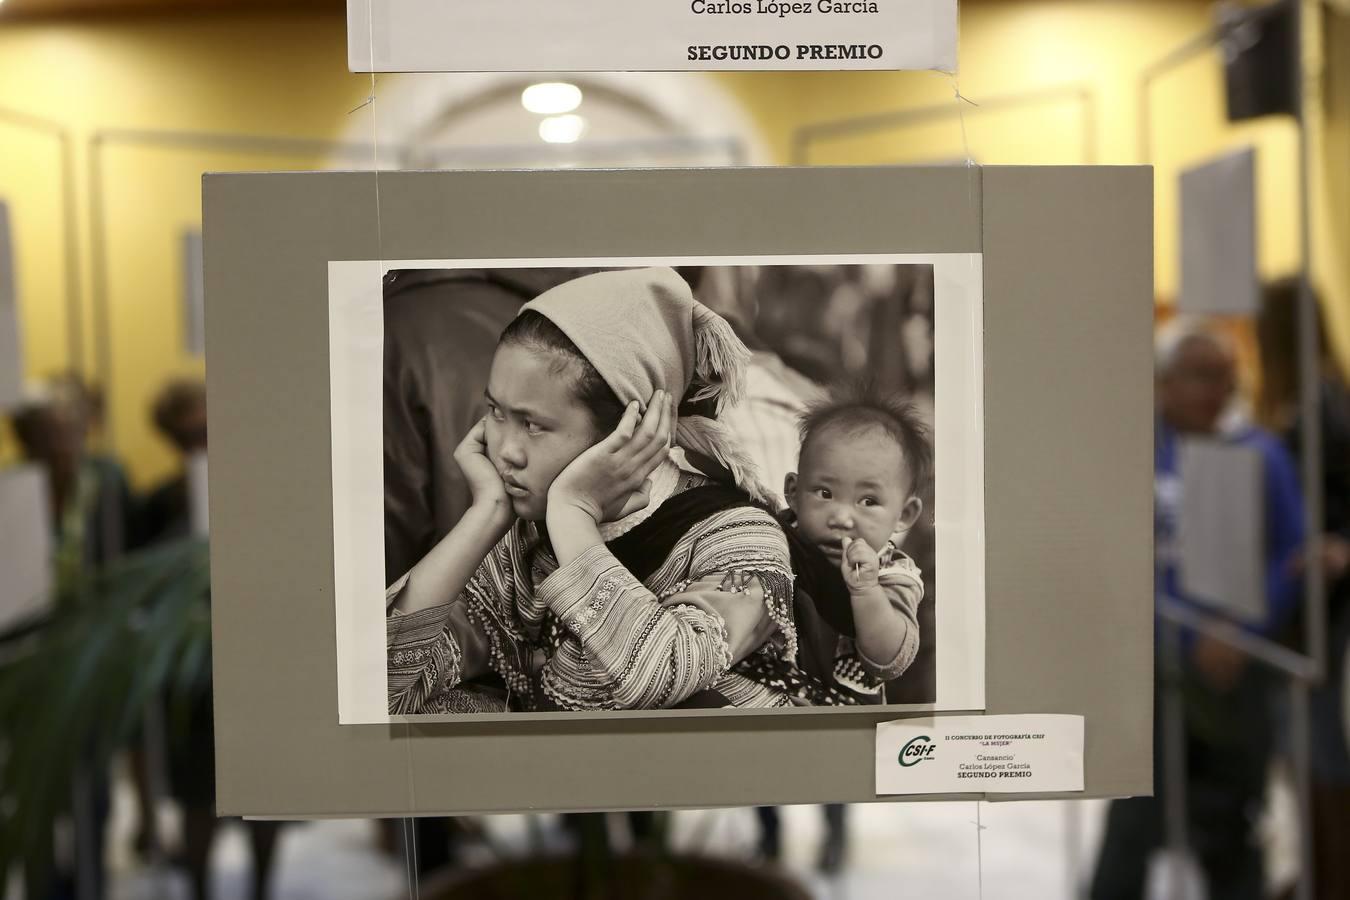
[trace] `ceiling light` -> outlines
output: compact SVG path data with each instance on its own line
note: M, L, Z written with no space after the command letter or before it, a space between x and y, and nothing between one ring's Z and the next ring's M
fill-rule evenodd
M554 116L543 119L539 125L539 136L545 141L551 143L571 143L577 141L585 129L585 119L578 115L571 114L559 116Z
M556 115L570 112L576 109L582 102L582 92L576 85L560 82L535 83L524 89L521 96L522 105L528 112L544 115Z

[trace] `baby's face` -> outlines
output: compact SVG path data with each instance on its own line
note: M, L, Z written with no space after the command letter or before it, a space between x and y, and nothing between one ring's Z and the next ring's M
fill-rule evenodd
M841 538L862 539L875 550L880 550L893 533L907 531L923 508L920 500L910 495L908 471L898 442L879 428L869 428L860 433L831 429L815 436L803 449L798 472L788 476L785 485L786 500L797 517L799 531L837 563L841 557Z

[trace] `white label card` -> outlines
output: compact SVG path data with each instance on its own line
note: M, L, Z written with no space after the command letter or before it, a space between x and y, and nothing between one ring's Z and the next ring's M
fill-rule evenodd
M11 243L8 209L4 202L0 200L0 412L18 405L21 399L23 376L22 348L18 315L14 253Z
M1084 718L1080 715L1017 715L964 716L901 720L878 724L876 742L876 791L878 795L903 794L1070 792L1084 790L1083 758Z
M1257 447L1200 439L1183 440L1180 450L1180 509L1175 545L1183 595L1258 625L1266 617L1265 574L1265 508L1264 459Z
M38 465L26 463L0 469L0 602L0 628L6 628L42 610L50 604L53 586L52 575L53 540L51 527L48 478L46 470Z
M1247 147L1182 172L1179 181L1180 199L1181 271L1178 307L1182 313L1205 315L1256 315L1261 303L1257 258L1257 231L1255 149Z
M607 71L915 69L956 70L957 0L347 0L349 68L355 72L578 72Z

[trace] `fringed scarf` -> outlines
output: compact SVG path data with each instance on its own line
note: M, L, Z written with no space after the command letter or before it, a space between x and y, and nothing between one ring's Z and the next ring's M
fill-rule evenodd
M681 400L673 441L677 446L713 460L730 474L733 482L757 502L769 504L772 493L763 486L754 463L715 417L741 397L750 352L723 318L695 300L687 283L672 269L664 267L603 272L578 278L545 292L522 308L540 313L560 328L596 369L623 405L636 400L644 410L656 390L665 390Z

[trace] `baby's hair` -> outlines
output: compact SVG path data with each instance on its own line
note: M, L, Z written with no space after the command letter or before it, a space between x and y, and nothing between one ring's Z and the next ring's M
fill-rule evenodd
M871 428L879 428L895 441L910 472L910 495L918 494L927 486L933 467L933 452L929 437L929 429L914 404L895 395L883 393L871 381L839 385L832 389L825 398L810 406L800 418L801 455L805 456L808 444L830 429L837 429L854 435Z

